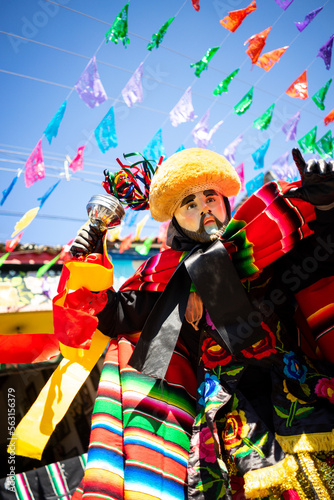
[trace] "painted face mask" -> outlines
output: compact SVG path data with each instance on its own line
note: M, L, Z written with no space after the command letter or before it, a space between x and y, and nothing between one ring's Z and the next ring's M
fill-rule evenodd
M214 190L210 189L211 190L199 191L186 196L175 211L174 216L185 234L195 241L204 242L209 242L214 240L224 231L228 221L227 213L224 201L222 196Z

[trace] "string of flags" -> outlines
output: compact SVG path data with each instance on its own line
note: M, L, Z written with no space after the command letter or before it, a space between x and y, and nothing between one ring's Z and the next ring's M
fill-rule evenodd
M97 69L96 54L90 60L74 86L79 98L91 109L103 104L108 98ZM246 53L252 62L267 72L278 62L289 47L288 45L262 54L272 27L270 26L262 31L249 37L243 44L247 46ZM46 177L41 138L29 156L23 169L18 171L8 187L2 191L1 207L3 205L23 171L26 188ZM102 153L118 146L114 109L112 105L94 131L96 141ZM297 141L303 153L316 151L323 157L333 156L333 141L331 131L316 141L317 126ZM175 127L198 118L192 103L191 87L189 86L169 114L171 125ZM127 3L116 17L110 29L105 34L106 43L121 43L125 48L129 45L128 26L129 3ZM144 63L141 62L121 92L125 104L130 108L143 101L142 77ZM195 126L191 133L193 140L197 147L206 148L212 141L212 137L222 124L223 120L218 121L211 129L209 125L210 109L208 109ZM221 26L233 33L238 29L248 16L257 9L256 1L252 0L248 7L230 12L220 22ZM37 200L41 203L27 212L15 226L12 237L22 236L22 232L34 219L46 200L59 184L60 180L46 191L45 195ZM162 136L161 127L143 149L143 156L158 163L161 156L166 157ZM304 100L309 98L308 92L307 69L294 80L285 92L290 97ZM61 105L45 129L43 133L49 144L56 138L66 110L67 99ZM221 46L208 49L202 59L189 65L194 68L195 76L199 78L204 70L208 70L209 63ZM148 51L158 49L175 17L168 19L152 37L147 46ZM298 123L302 114L299 111L281 127L287 141L296 140ZM270 127L275 107L274 102L266 111L253 122L253 127L264 131ZM315 56L323 59L326 69L330 70L334 34L320 48ZM248 110L253 101L254 86L233 107L235 114L242 115ZM325 109L325 98L332 82L330 78L311 98L320 111ZM73 172L83 170L85 144L78 148L75 157L67 162L67 168ZM270 144L270 138L251 155L255 163L254 169L263 169L265 156ZM242 182L242 189L249 193L255 190L262 178L260 174L245 184L243 163L236 168ZM277 176L280 168L291 179L294 172L288 162L288 157L286 153L271 165ZM229 86L241 69L237 68L218 84L212 94L218 96L229 91ZM298 31L302 32L315 18L323 10L324 6L307 13L303 21L294 22ZM224 155L235 165L235 151L244 138L240 135L224 149ZM275 0L278 6L285 11L294 0ZM324 118L324 126L334 121L334 108ZM200 0L191 0L195 11L200 12ZM138 225L134 241L138 238L141 229ZM131 239L127 237L127 242L122 246L123 250ZM185 149L182 144L178 150ZM149 238L145 247L149 247Z

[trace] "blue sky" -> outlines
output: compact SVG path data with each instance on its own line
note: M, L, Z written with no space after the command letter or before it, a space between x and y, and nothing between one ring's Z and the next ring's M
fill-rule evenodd
M257 0L257 10L248 16L236 32L232 34L218 23L230 11L246 7L251 0L200 0L200 12L195 12L190 0L130 0L129 5L129 45L105 43L105 34L126 2L117 0L57 0L13 0L1 4L0 36L1 118L0 160L0 192L6 189L33 149L61 104L68 98L66 111L57 136L50 145L44 136L42 143L47 176L29 188L25 188L23 174L0 210L0 243L10 239L15 224L26 211L39 205L38 199L60 178L66 154L73 158L78 147L85 144L84 171L74 173L69 181L62 180L40 211L38 216L24 232L21 242L51 245L65 245L86 219L86 205L91 195L102 193L103 170L107 168L112 171L117 169L116 158L133 151L142 151L160 127L167 156L173 154L180 146L195 147L190 131L210 107L210 126L224 119L209 147L219 153L239 135L244 134L236 154L236 166L244 160L246 181L257 175L251 154L270 137L271 141L265 160L265 171L281 155L297 145L294 141L286 142L281 126L300 109L297 140L317 124L319 140L333 125L324 126L323 118L334 106L334 82L327 93L324 112L319 109L310 98L333 76L332 68L327 71L323 60L317 56L319 49L333 33L334 0L295 0L285 12L272 0ZM90 59L95 54L101 80L109 99L92 110L79 98L74 86ZM277 64L268 72L252 64L246 53L245 40L272 25L263 53L288 45L288 49ZM112 105L114 106L118 146L103 154L98 148L93 132ZM141 62L144 62L143 82L144 98L142 103L128 109L120 92ZM197 119L174 127L170 124L169 113L190 85ZM307 100L293 99L285 94L286 89L307 68L309 96ZM160 47L150 52L145 48L152 35L171 17L176 15ZM208 49L217 46L221 46L207 68L198 79L189 65L200 60ZM255 130L251 124L274 102L275 108L270 127L264 131ZM243 116L237 116L232 108L248 91L254 85L253 104ZM216 97L212 93L217 84L238 67L239 72L230 85L228 92ZM307 13L324 5L323 9L302 33L297 30L294 21L303 21ZM157 234L159 225L150 218L141 236ZM124 227L122 237L134 231L135 227ZM138 213L137 222L146 214Z

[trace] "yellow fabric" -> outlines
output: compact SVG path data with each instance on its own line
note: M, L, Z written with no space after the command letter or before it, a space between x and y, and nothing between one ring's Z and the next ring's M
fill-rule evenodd
M17 427L8 448L11 453L15 448L15 454L40 459L47 443L56 426L64 416L73 400L107 346L110 338L104 335L97 329L92 338L90 349L77 349L66 346L60 343L61 354L65 357L61 362L44 387L33 405ZM75 261L65 264L71 273L66 285L66 290L76 290L82 286L92 291L100 291L110 288L113 284L113 267L107 256L106 248L104 240L104 260L108 268L98 264ZM65 289L57 301L59 305L63 304L66 296Z
M61 345L62 354L66 357L61 362L40 393L37 399L16 429L9 446L9 450L15 449L15 454L29 457L37 459L41 459L43 451L50 437L56 426L64 416L77 393L93 368L106 347L110 339L97 330L92 339L90 350L75 349Z
M113 268L107 269L98 264L81 262L79 261L71 261L65 265L71 273L67 285L68 289L75 290L79 288L84 287L94 292L109 289L113 284Z
M297 472L298 466L296 458L288 454L283 460L275 465L266 467L262 469L249 471L244 476L245 483L244 487L245 491L245 497L251 499L270 495L270 490L276 487L283 485L283 489L289 489L290 485L290 482Z
M276 434L276 439L280 445L284 452L290 453L317 452L325 452L332 451L334 446L334 430L331 432L315 433L305 434L290 436L281 436Z
M292 455L287 454L284 459L275 465L256 470L249 471L244 476L245 483L244 487L245 491L245 497L249 499L257 499L273 495L278 498L285 491L292 489L297 492L301 500L308 500L313 497L315 491L319 500L330 500L331 497L314 462L314 457L310 454L304 452Z
M42 333L53 334L53 328L52 311L26 311L18 312L0 313L0 335L25 334L40 334Z

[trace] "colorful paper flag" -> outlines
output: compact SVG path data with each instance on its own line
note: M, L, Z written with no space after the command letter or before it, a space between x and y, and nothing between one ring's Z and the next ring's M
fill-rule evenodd
M235 154L237 146L241 143L243 137L244 136L240 135L239 136L231 142L224 150L224 155L230 162L230 163L234 165L235 163Z
M276 3L284 10L285 10L290 6L293 1L294 0L275 0Z
M145 256L148 255L149 252L151 248L154 238L152 235L151 237L147 237L141 245L137 245L135 248L135 251L141 255Z
M137 223L136 227L136 231L135 235L134 240L137 241L140 239L140 234L143 229L143 228L147 222L150 216L151 215L147 214Z
M289 140L294 140L296 139L297 127L300 117L300 111L299 111L294 115L282 126L282 130L286 135L286 142Z
M326 82L326 83L321 89L312 96L312 99L318 107L322 110L326 109L325 108L324 101L328 90L332 82L332 79L331 79Z
M206 148L209 143L212 142L212 135L216 132L223 122L223 119L216 124L209 130L209 117L210 113L209 108L196 125L192 131L192 136L195 143L199 148Z
M263 186L264 178L264 173L261 173L257 175L257 176L246 183L246 187L247 195L250 196L256 191Z
M280 59L289 46L285 46L266 53L259 57L256 63L259 67L263 68L265 71L269 71L276 62L279 62Z
M229 12L227 16L220 20L220 24L225 28L234 33L241 24L246 17L252 12L256 10L256 4L255 0L254 0L245 8Z
M45 176L45 168L43 159L42 146L42 140L40 139L36 146L30 155L26 162L24 171L25 179L25 184L27 188L28 188L37 181L43 179Z
M121 239L121 232L123 228L123 224L122 223L119 225L114 227L110 230L108 230L107 235L107 241L112 242L116 241Z
M252 155L255 164L254 168L256 169L263 168L264 166L264 157L269 147L270 142L269 138L265 143L260 146Z
M317 57L321 57L324 61L327 70L329 70L331 65L332 50L334 34L329 39L319 50Z
M43 208L42 207L47 199L58 185L60 183L61 179L60 179L52 186L51 186L43 196L38 198L37 200L40 201L40 205L39 208Z
M294 162L291 164L288 163L289 152L286 152L277 159L272 165L271 169L270 169L275 176L276 179L280 180L284 180L289 182L293 182L299 179L299 173L297 168Z
M36 273L36 277L38 278L42 277L45 272L46 272L57 262L60 257L61 253L60 253L47 263L43 265L38 269Z
M198 11L200 10L200 0L192 0L192 4L195 10Z
M245 41L244 45L248 44L248 48L246 52L249 56L251 59L254 65L257 61L266 43L266 39L272 27L268 27L268 28L259 33L254 35Z
M294 98L306 99L308 96L307 69L290 85L290 86L286 91L285 93L290 96Z
M182 123L189 121L193 121L196 117L192 103L191 88L192 87L188 87L184 94L175 106L170 112L170 118L171 124L175 127Z
M124 47L126 48L126 45L130 43L128 36L128 9L129 3L127 3L116 17L114 21L112 26L105 35L107 44L110 41L116 44L120 41L122 42Z
M234 112L239 115L243 114L247 109L251 106L253 97L253 88L255 87L251 87L251 88L248 92L234 107Z
M84 146L78 147L76 156L75 157L70 163L68 166L68 168L72 170L74 172L78 170L82 170L83 168L83 152L86 146L87 145L82 145Z
M307 14L303 22L295 22L295 24L298 30L301 32L305 29L316 16L323 8L324 7L321 7L314 10Z
M236 75L239 71L240 68L234 70L230 75L220 82L213 92L214 95L221 95L223 91L224 92L227 92L228 90L228 86L232 80Z
M66 107L67 101L65 100L49 123L44 132L45 137L48 139L49 144L51 144L52 140L52 138L57 136L58 131L59 127L64 115Z
M11 252L8 252L6 253L0 257L0 268L8 257L9 257L10 253Z
M96 62L96 58L94 55L84 70L79 79L75 85L75 89L76 89L80 97L90 108L94 108L102 103L107 99L107 95L102 84L97 68Z
M95 137L98 145L103 154L109 149L112 148L117 147L118 143L115 126L114 112L113 105L96 128L94 132Z
M207 70L207 67L209 62L212 58L219 48L220 47L209 48L208 50L201 60L196 63L194 63L190 64L190 67L195 67L195 76L200 77L201 74L203 70Z
M119 250L119 253L122 253L127 250L131 247L131 244L134 238L133 237L131 232L130 234L125 237L121 242Z
M142 78L143 72L143 63L141 63L129 80L126 85L121 92L124 100L128 107L132 107L136 102L142 102L143 98Z
M6 241L5 248L6 252L13 252L16 247L20 241L23 234L23 231L22 231L12 239Z
M258 129L260 130L264 130L268 128L270 124L272 117L273 111L275 106L274 102L264 113L253 122L253 127Z
M334 121L334 109L332 109L326 116L324 119L324 123L326 127L329 123L330 123Z
M162 131L160 128L144 149L143 152L143 156L149 160L153 160L154 161L158 164L159 161L161 156L165 156L165 150L162 139Z
M240 179L241 185L240 191L241 190L242 192L245 188L245 184L244 169L244 168L244 162L240 163L235 169Z
M333 140L331 130L329 130L325 135L321 137L321 139L317 141L315 145L315 149L318 151L321 156L321 157L325 159L330 157L333 158Z
M2 191L2 198L0 202L0 206L2 206L11 192L17 181L23 170L21 168L18 172L18 173L12 180L10 184L7 188Z
M164 37L166 33L169 26L175 18L176 17L173 17L167 20L159 30L158 32L152 35L152 39L151 40L147 46L147 48L150 52L154 47L158 48Z
M32 209L31 209L25 213L22 217L16 224L14 228L14 231L11 236L12 238L18 234L18 233L24 229L33 221L36 216L38 212L40 207L36 207Z
M287 168L289 164L288 163L289 152L288 151L283 154L277 159L273 162L270 170L275 174L275 177L281 179L280 175L281 175L282 170Z
M316 126L312 129L299 140L297 141L303 153L306 153L315 152L315 146L317 130L317 126Z
M185 149L184 145L182 143L181 145L175 152L175 153L181 151Z
M135 223L139 212L134 210L126 210L125 212L125 216L122 223L127 227L129 228L132 227Z

